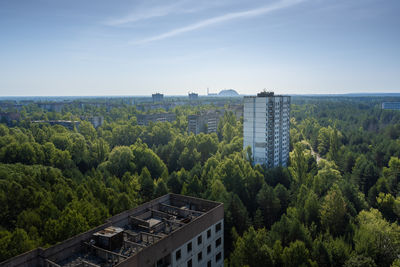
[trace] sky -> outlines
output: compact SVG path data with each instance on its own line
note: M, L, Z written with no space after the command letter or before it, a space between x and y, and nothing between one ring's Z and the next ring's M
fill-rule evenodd
M400 0L166 0L0 0L0 96L54 96L123 95L148 95L159 92L169 95L185 95L190 91L205 95L208 89L214 93L224 89L234 89L241 94L254 94L264 89L281 94L326 94L388 92L400 92Z

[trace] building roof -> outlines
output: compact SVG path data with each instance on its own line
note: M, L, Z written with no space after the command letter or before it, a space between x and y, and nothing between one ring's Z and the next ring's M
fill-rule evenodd
M223 219L223 204L207 200L174 194L168 194L130 210L123 212L108 219L104 224L47 249L39 248L8 260L0 264L0 266L52 266L56 267L63 266L75 267L82 266L117 266L124 265L124 262L138 255L143 251L170 237L193 224L198 224L197 220L204 221L204 216L211 216L213 221L217 214L222 214Z
M268 92L264 91L259 93L255 96L254 95L250 96L244 96L244 98L249 98L266 97L291 97L288 95L277 95L273 93L275 92Z

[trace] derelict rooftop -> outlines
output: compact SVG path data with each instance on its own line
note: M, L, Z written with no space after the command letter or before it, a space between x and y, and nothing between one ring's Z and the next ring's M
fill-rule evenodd
M249 98L266 97L282 97L287 95L277 95L273 93L275 92L269 91L263 91L259 93L258 92L256 96L252 95L246 96L243 97L245 98Z
M198 240L204 232L204 244L197 244L193 251L202 254L202 250L207 245L206 240L211 244L218 238L217 244L221 244L223 219L223 204L211 201L181 195L169 194L109 218L106 223L85 233L78 235L47 249L39 248L13 258L0 264L0 266L48 266L57 267L66 266L71 267L86 266L95 267L128 266L175 266L186 265L186 261L192 262L195 258L188 254L181 258L180 248L193 240ZM223 245L217 245L210 254L209 259L214 259L211 266L223 266ZM201 257L202 262L193 265L205 265L206 257ZM216 252L219 252L218 258L222 258L219 263L215 262ZM211 230L215 232L212 236ZM211 260L206 265L210 264Z

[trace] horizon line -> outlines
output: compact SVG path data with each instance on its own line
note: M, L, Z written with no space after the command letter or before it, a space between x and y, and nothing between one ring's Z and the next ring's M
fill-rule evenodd
M23 97L27 98L42 97L78 97L82 98L87 97L152 97L151 94L141 95L128 95L130 94L122 95L115 95L109 94L111 95L4 95L0 95L0 98L16 98ZM350 92L346 93L296 93L288 94L276 93L280 95L299 96L329 96L352 95L399 95L400 97L400 92ZM253 96L258 93L252 94L239 94L236 96L221 96L216 93L210 95L198 94L199 97L232 97ZM188 94L165 94L161 93L166 97L188 97Z

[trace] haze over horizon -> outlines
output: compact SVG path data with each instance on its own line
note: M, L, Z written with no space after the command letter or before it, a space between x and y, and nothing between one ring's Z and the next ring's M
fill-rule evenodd
M272 89L278 94L310 94L383 93L400 92L400 36L398 32L400 24L400 2L395 0L380 1L376 0L338 0L334 1L316 0L237 0L205 1L183 0L174 1L136 0L121 0L117 1L95 0L79 1L23 0L19 1L3 0L0 4L0 30L2 37L0 44L0 96L37 96L148 95L157 91L170 95L185 95L189 90L204 95L208 87L215 94L223 89L233 88L241 94L254 94L265 88Z

